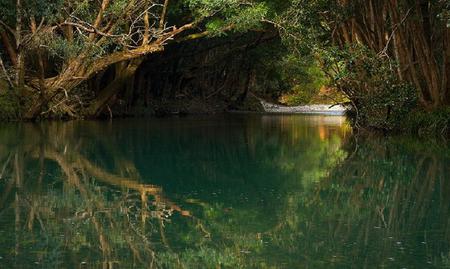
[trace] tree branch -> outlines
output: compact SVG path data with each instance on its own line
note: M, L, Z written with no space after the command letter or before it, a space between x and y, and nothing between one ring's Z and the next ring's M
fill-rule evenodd
M103 0L99 11L97 15L96 19L93 25L93 28L96 29L100 26L103 18L104 11L105 11L109 4L110 0ZM92 42L94 40L95 36L96 33L97 35L97 32L96 32L89 34L89 38Z
M4 74L11 88L13 87L13 84L11 79L8 74L3 62L1 55L0 56L0 67L1 67Z
M164 27L166 14L169 2L169 0L165 0L162 12L160 17L159 28L161 31Z
M92 34L97 34L106 37L116 38L123 37L123 35L115 35L107 33L105 33L91 25L85 26L79 23L78 23L66 21L59 25L62 26L73 26L80 29Z
M16 31L12 28L6 24L6 23L1 20L0 21L0 25L1 25L14 36L16 35Z

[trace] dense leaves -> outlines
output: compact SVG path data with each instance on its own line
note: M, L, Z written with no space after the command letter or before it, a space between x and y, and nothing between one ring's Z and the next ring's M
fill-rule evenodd
M448 1L360 1L356 0L346 1L322 0L311 1L293 0L290 8L276 17L274 21L286 43L297 53L305 55L314 55L319 61L331 80L333 86L345 93L352 102L353 109L360 111L353 113L361 126L370 126L390 130L399 128L400 118L416 109L429 112L442 107L447 107L450 102L450 75L446 70L450 67L448 13Z

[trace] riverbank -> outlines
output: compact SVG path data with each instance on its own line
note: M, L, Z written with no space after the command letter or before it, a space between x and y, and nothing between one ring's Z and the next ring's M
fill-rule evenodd
M261 100L261 104L263 107L265 112L271 113L292 114L314 114L333 115L337 115L341 116L345 114L346 110L345 106L339 105L315 104L314 105L292 106L284 106L276 104L269 103Z

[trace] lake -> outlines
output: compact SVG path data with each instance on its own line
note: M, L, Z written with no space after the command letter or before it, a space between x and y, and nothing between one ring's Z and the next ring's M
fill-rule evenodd
M51 122L35 124L1 124L0 129L0 268L409 268L450 268L450 147L449 142L409 137L387 137L354 134L344 118L339 116L273 115L255 115L235 114L161 119L136 119L107 122Z

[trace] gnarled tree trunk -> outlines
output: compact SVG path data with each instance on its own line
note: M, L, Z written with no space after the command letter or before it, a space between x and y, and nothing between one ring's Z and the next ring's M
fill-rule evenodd
M94 117L99 115L114 95L116 95L124 85L125 82L129 81L129 79L133 77L137 69L142 62L144 58L138 58L127 62L123 62L116 64L115 73L116 71L115 78L107 86L98 93L96 98L87 110L87 116Z

